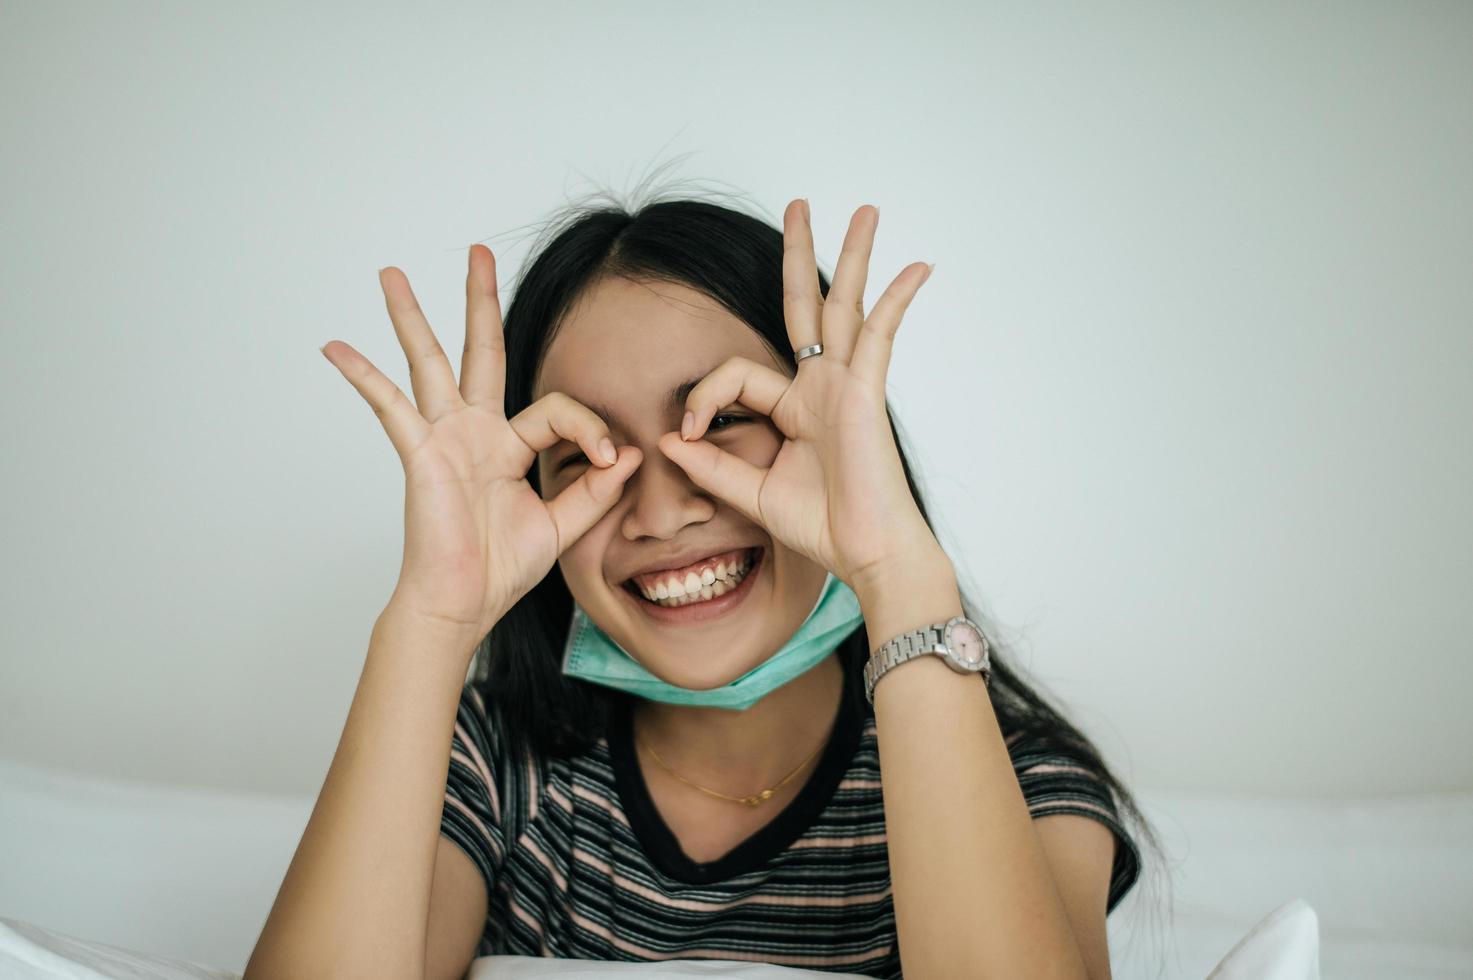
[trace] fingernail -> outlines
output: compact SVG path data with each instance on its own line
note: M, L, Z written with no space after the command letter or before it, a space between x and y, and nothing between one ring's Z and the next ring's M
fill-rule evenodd
M931 274L935 267L935 263L930 263L927 268L926 273L922 280L922 284L930 278Z
M684 416L682 421L681 430L682 440L688 439L690 431L693 426L693 412L687 411Z
M599 446L600 452L605 459L611 464L617 462L617 453L614 445L610 439L606 437L601 440Z
M805 221L806 222L811 224L811 212L809 202L807 198L802 199Z

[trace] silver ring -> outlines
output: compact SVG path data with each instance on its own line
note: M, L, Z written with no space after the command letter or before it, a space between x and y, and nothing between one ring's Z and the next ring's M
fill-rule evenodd
M822 342L813 345L804 347L796 352L796 361L801 362L804 358L821 354L823 350Z

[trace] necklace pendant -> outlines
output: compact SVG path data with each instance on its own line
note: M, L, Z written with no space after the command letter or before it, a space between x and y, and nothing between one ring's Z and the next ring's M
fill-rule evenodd
M764 789L761 793L741 799L741 801L750 807L754 807L772 797L773 793L772 789Z

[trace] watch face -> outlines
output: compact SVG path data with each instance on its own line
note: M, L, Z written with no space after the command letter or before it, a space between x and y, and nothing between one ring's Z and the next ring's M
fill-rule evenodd
M971 626L964 622L952 624L948 634L948 645L956 660L968 668L980 668L984 661L985 649L983 637Z

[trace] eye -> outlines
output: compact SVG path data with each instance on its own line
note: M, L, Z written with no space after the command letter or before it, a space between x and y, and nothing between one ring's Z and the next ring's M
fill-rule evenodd
M585 454L580 451L565 458L555 465L553 469L553 473L560 473L565 469L574 464L581 461L587 462Z
M716 431L723 431L732 425L751 421L750 416L734 413L719 413L713 417L707 428L707 432ZM580 451L569 455L553 466L553 473L560 473L567 468L576 464L587 462L586 455ZM727 425L717 425L721 420L727 420Z
M716 423L720 420L725 419L731 420L731 424L749 421L749 417L743 415L732 413L721 413L714 416L708 426L708 432L716 427ZM729 426L721 426L720 429L724 429Z

